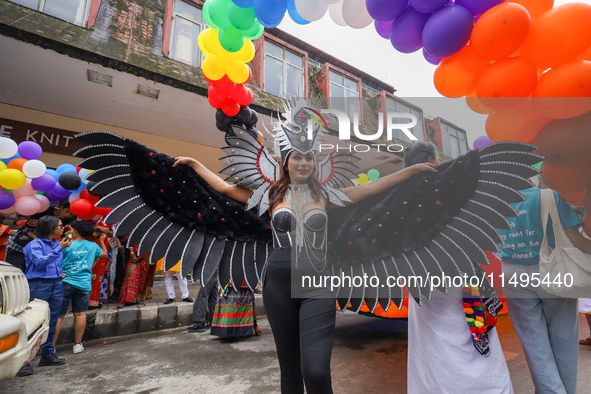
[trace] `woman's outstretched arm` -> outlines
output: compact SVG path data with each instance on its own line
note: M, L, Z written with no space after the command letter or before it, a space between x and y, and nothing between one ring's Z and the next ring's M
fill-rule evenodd
M246 203L252 192L252 190L227 183L219 176L208 169L200 162L190 157L177 157L173 167L182 164L188 165L190 167L216 191L241 203Z
M355 186L341 189L344 192L352 199L354 204L368 197L379 193L387 189L400 183L414 175L418 174L419 172L428 171L437 172L432 163L421 163L403 169L393 174L386 176L366 185Z

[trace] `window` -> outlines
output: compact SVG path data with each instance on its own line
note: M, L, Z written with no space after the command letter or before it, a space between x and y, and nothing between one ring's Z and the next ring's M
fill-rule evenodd
M204 27L202 16L202 10L183 1L177 0L174 5L171 27L170 57L176 60L190 65L195 67L199 67L204 58L198 46L198 37L200 32Z
M10 0L16 3L28 7L77 25L84 26L88 20L90 10L91 0Z
M417 123L415 127L409 129L418 141L424 142L424 138L422 118L422 112L415 109L397 100L391 98L387 98L387 112L394 112L410 114L414 115L417 119ZM391 132L393 137L406 142L413 142L401 129L395 129ZM410 120L402 118L393 118L392 122L395 124L400 124L409 123Z
M304 85L304 80L303 57L289 51L284 48L269 41L265 41L265 54L264 91L273 95L281 97L293 98L305 96Z
M353 113L357 113L360 117L360 105L358 83L335 72L329 70L330 90L330 98L331 108L343 111L348 115L351 122L353 122Z
M442 137L444 148L444 154L452 158L455 158L467 152L467 148L466 135L465 131L460 130L450 125L441 122Z

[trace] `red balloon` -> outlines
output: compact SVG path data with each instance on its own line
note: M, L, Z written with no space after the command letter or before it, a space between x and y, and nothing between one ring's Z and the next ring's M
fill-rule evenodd
M237 84L236 88L230 97L233 100L239 103L240 103L246 98L247 92L247 88L243 85L245 84Z
M541 166L541 178L546 185L557 192L568 193L574 193L591 188L591 162L584 163L581 165L573 167L558 167L552 166L544 162Z
M208 89L208 98L210 98L214 101L217 102L221 102L225 101L228 97L229 95L222 91L218 88L215 86L210 86Z
M217 80L216 89L221 93L225 94L226 96L230 96L234 91L236 88L236 83L235 83L226 75L219 80L218 82Z
M513 107L504 109L498 109L492 112L488 117L485 124L487 135L494 141L519 141L529 143L534 139L542 127L552 120L544 116L535 109L530 98Z
M112 210L112 208L100 208L95 206L95 207L92 208L92 212L97 215L104 216L105 216L111 212Z
M525 58L521 57L509 57L495 62L480 74L476 86L476 92L481 103L490 108L508 108L518 104L526 98L529 97L537 83L537 70L532 62Z
M231 116L231 117L235 116L239 113L240 109L240 104L230 99L227 99L222 105L222 110L227 116Z
M90 193L87 189L85 189L80 192L80 197L81 199L85 199L87 200L93 205L97 202L98 202L100 198L91 194Z
M253 95L252 91L248 88L246 88L246 93L245 98L241 101L237 102L242 106L246 106L252 103L253 99Z
M85 220L92 220L96 215L95 213L91 211L89 214L81 216L79 216L80 219Z
M214 100L211 96L207 98L210 105L214 108L218 109L222 108L222 103Z
M252 73L251 68L247 65L246 64L248 71L248 77L246 81L242 83L244 84L248 83L248 81L249 83L252 77Z
M73 201L70 205L70 211L75 215L81 217L90 213L91 213L93 207L92 203L88 200L83 198L79 198L79 199Z

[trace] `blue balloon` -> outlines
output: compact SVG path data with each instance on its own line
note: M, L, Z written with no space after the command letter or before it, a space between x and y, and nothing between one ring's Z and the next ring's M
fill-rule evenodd
M81 186L73 192L75 193L79 193L85 189L87 188L87 184L81 183Z
M287 3L275 1L276 0L254 0L253 5L256 16L259 22L265 27L270 28L278 26L281 22L284 16L287 9Z
M292 20L296 23L300 25L305 25L310 23L310 21L308 21L301 17L297 11L295 5L295 0L288 0L287 5L287 10Z
M59 181L59 176L62 174L59 174L56 170L50 169L46 169L46 171L45 173L50 175L57 181L55 182Z
M61 175L62 174L66 172L72 172L77 173L76 166L72 165L73 164L64 163L57 167L56 172Z
M242 8L249 8L253 6L253 0L232 0L233 3L238 6Z
M20 156L21 155L17 153L17 154L9 158L1 159L1 161L5 163L6 164L7 164L12 160L16 158L23 158Z

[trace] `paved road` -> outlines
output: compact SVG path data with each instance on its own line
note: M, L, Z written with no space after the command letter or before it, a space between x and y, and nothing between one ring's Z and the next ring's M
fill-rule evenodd
M33 376L0 382L0 393L109 393L162 394L183 393L257 393L279 393L279 370L271 332L266 319L260 319L263 337L254 337L236 343L220 340L207 334L192 334L180 329L115 339L87 344L85 353L72 355L70 346L61 346L57 352L68 360L65 366L36 368ZM406 393L407 322L378 319L338 312L336 336L332 362L332 374L335 393ZM533 394L532 383L521 347L507 315L502 315L498 327L516 394ZM579 393L591 392L591 352L588 347L580 346ZM581 319L581 337L588 332Z

